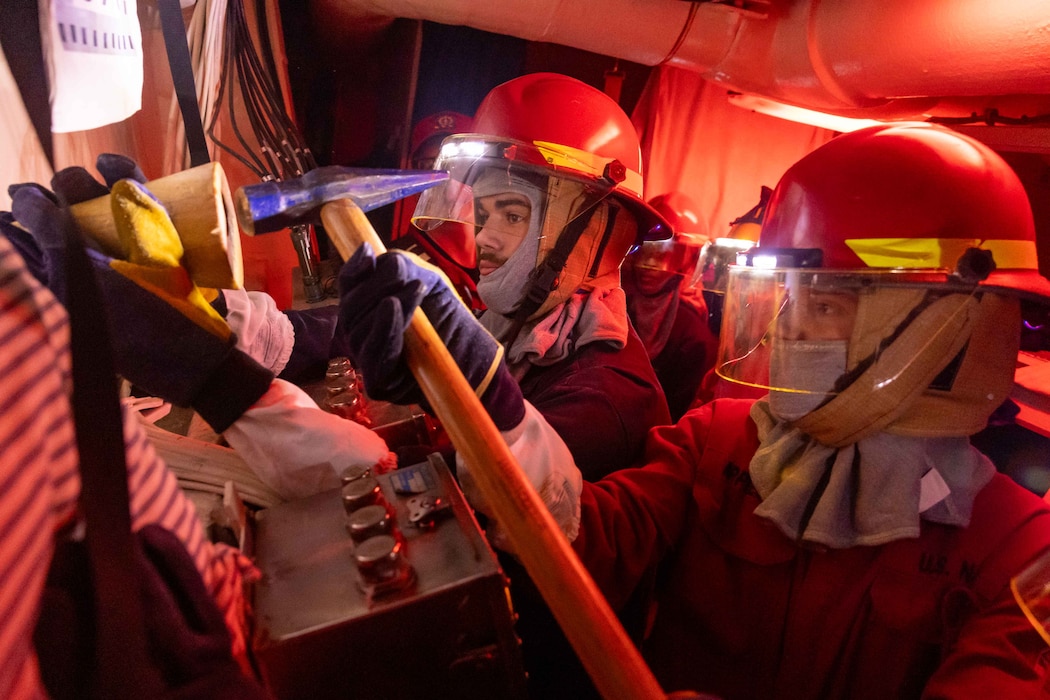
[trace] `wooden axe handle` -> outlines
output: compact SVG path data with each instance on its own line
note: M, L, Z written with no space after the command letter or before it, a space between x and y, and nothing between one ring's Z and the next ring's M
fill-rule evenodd
M434 410L497 517L507 536L604 698L643 699L664 698L664 693L597 587L520 468L501 435L422 310L417 308L405 334L406 360ZM386 249L361 209L348 199L325 204L320 213L327 233L345 260L366 240L379 255Z
M239 288L243 286L243 267L238 226L229 186L222 167L217 163L208 163L148 182L145 186L166 209L177 231L184 248L183 264L193 281L200 286L215 288ZM82 232L111 257L124 257L115 226L109 195L72 205L69 210Z

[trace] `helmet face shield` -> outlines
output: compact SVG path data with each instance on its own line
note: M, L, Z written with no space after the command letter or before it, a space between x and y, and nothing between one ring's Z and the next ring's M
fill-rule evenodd
M698 234L678 233L673 238L659 241L646 241L632 249L625 259L623 275L632 275L634 282L643 293L661 290L674 280L676 284L688 289L696 278L696 270L706 238Z
M612 192L612 183L582 175L576 167L560 166L555 163L569 161L576 166L586 154L561 154L561 158L555 158L548 149L507 139L462 135L447 138L433 167L450 172L450 180L423 193L412 217L413 223L424 231L437 230L444 222L456 222L473 227L476 234L486 227L493 233L522 238L528 234L556 236L573 220L589 211Z
M472 230L477 257L479 297L492 312L505 315L521 312L530 318L537 318L587 284L618 283L620 264L639 234L635 218L623 204L623 197L613 197L618 182L613 161L598 159L583 151L547 143L529 144L513 140L467 134L446 138L434 168L449 171L450 180L423 193L412 218L414 224L430 234L440 246L441 230ZM539 275L528 274L544 264L548 267ZM529 308L536 299L542 299L538 309Z
M703 249L691 283L695 287L701 287L706 291L720 295L724 295L728 277L729 266L737 264L738 257L754 246L753 242L748 240L725 238L718 238L706 244Z
M759 244L729 268L717 372L723 378L768 390L770 413L825 445L844 446L880 432L925 437L970 435L982 429L993 411L1011 394L1021 320L1019 295L1050 297L1050 283L1038 273L1033 217L1023 185L1007 163L984 144L940 126L924 123L899 123L863 129L836 137L798 161L778 180L762 219Z
M701 251L707 238L696 234L679 234L670 239L655 241L646 241L632 250L625 260L633 268L664 272L691 279L694 275Z
M930 345L965 321L969 312L965 302L976 295L976 289L949 291L946 274L934 272L892 272L872 270L838 271L798 268L759 269L733 265L729 270L717 371L724 379L771 391L771 402L779 394L794 394L792 401L809 410L781 412L784 419L798 418L860 380L872 394L887 391L918 362L926 360ZM949 297L962 300L951 306L941 301ZM953 357L939 357L934 359L948 365ZM892 351L894 357L888 362L884 356ZM911 336L902 331L913 327Z

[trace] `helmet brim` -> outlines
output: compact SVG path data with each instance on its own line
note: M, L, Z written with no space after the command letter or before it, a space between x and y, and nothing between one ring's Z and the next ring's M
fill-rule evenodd
M1033 270L1003 270L992 272L981 284L982 288L1000 290L1024 298L1033 300L1050 306L1050 280Z
M641 199L636 197L629 191L614 191L612 196L617 199L634 215L638 222L638 243L646 241L659 241L671 238L674 232L671 223L658 211Z

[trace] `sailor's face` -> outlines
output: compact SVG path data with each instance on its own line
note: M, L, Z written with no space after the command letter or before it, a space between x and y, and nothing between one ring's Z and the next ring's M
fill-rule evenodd
M788 340L848 340L852 332L858 305L857 293L838 291L831 292L804 288L799 290L785 303L782 312L777 316L776 331L778 337Z
M625 267L633 277L634 284L642 294L651 295L670 290L668 283L671 279L680 279L680 276L666 269L665 256L657 252L649 250L644 246L628 255L625 260Z
M483 276L489 274L503 265L518 248L528 233L532 215L532 207L530 199L523 194L509 191L502 193L481 197L475 199L475 223L478 228L475 240L477 248L479 273Z

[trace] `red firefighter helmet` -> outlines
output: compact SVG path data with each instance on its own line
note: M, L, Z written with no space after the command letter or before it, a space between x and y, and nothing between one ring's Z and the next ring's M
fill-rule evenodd
M531 299L542 299L538 308L529 308L527 316L534 319L592 281L613 276L631 247L643 241L665 239L672 233L667 221L641 198L643 189L640 143L629 117L608 95L572 77L550 73L524 75L493 88L474 114L473 133L447 137L434 167L450 171L450 181L423 193L412 220L424 231L451 220L474 225L475 199L499 192L528 190L534 200L536 228L529 235L537 239L524 249L536 252L534 267L551 267L534 277Z
M666 273L665 282L674 276L679 278L681 286L690 289L695 281L697 265L702 251L708 241L706 224L699 214L699 208L689 196L681 192L675 191L659 195L649 200L649 204L669 222L673 230L673 236L667 240L646 241L631 251L624 261L624 269L630 268L647 276L649 284L655 284L657 277L656 273Z
M668 221L675 233L684 233L697 234L708 237L708 228L706 222L700 214L700 208L690 196L680 191L671 191L649 199L649 204Z
M1038 273L1033 215L1023 186L1010 166L986 145L951 130L928 123L905 123L868 128L838 137L792 166L779 182L769 204L758 249L820 249L824 268L938 269L953 274L969 274L958 266L974 263L970 248L988 252L995 268L979 283L1050 298L1050 283Z
M794 164L779 181L770 200L757 245L747 253L748 266L731 267L726 295L718 372L727 379L770 389L770 401L793 406L779 415L828 445L848 444L880 430L903 435L956 436L976 433L1010 392L1021 322L1018 295L1050 298L1050 283L1038 273L1033 218L1023 186L1011 168L986 145L946 128L924 122L876 126L837 137ZM799 372L797 360L804 345L811 362L817 351L836 358ZM841 366L829 372L827 362Z
M476 133L494 135L546 147L548 162L556 168L572 170L591 178L607 176L618 180L611 194L622 199L638 219L640 240L657 240L669 237L668 221L643 200L643 170L639 139L630 118L614 100L603 92L574 78L556 73L534 73L500 84L487 95L477 110L473 128Z
M427 169L431 168L439 150L441 140L448 136L453 134L470 132L473 119L469 116L453 111L445 110L429 115L419 120L414 126L411 133L409 151L412 168Z

